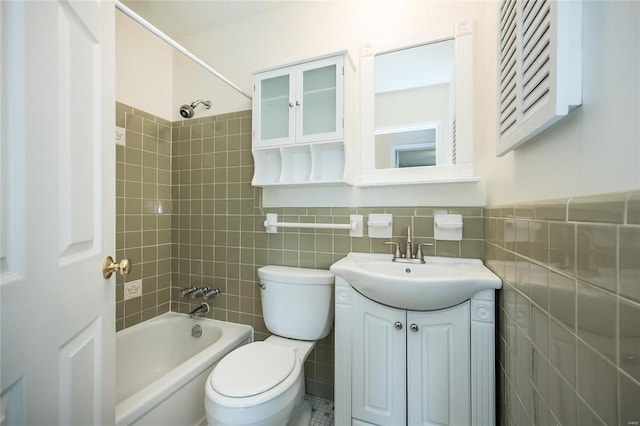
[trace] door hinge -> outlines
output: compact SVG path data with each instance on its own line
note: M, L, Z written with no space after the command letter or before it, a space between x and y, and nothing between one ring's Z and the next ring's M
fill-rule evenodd
M342 118L342 127L344 130L344 118Z
M344 75L344 66L342 66L342 75Z
M253 91L255 94L255 90L256 86L257 85L253 84Z

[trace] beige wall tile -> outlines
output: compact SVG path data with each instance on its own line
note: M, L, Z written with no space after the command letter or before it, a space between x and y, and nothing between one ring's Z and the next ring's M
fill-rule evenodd
M617 383L617 371L615 367L586 345L579 342L577 356L578 361L577 368L578 374L580 378L577 389L579 394L586 402L606 424L612 425L619 424L618 419L617 392L618 388Z
M625 226L619 228L619 247L620 253L618 277L619 275L620 295L640 301L640 227Z
M617 291L617 284L616 280L617 268L617 231L616 226L589 224L578 224L576 236L576 265L578 278L590 283L611 291Z
M577 294L577 332L578 336L602 354L608 357L610 361L616 362L616 355L617 339L616 335L617 315L617 303L615 295L583 282L578 281Z
M620 368L640 382L640 362L637 361L640 357L640 304L620 298L619 301L619 318L620 360Z
M640 399L640 382L637 382L630 378L622 372L618 372L620 390L619 393L619 404L620 410L619 415L619 419L622 424L628 424L629 422L633 422L640 418L640 404L637 403Z
M569 200L544 201L514 207L524 229L528 224L530 241L516 237L515 254L506 226L504 240L500 239L494 226L501 221L508 224L508 206L485 209L484 220L485 239L483 252L485 263L507 282L513 273L510 263L516 253L516 283L520 273L517 265L529 260L530 295L516 284L506 282L497 297L502 307L497 339L499 362L498 394L503 398L499 407L505 424L520 424L520 419L537 424L621 424L638 412L636 403L631 403L630 393L636 402L640 396L640 371L634 361L640 358L640 308L635 291L639 283L637 239L640 228L629 224L635 221L635 200L640 199L640 193L616 194ZM527 335L524 317L528 300L530 303L531 369L523 371L517 348L513 350L520 332ZM621 201L626 200L626 212Z
M570 200L568 204L568 221L590 222L611 223L621 224L624 222L625 210L625 202L626 194L617 194L594 197L587 197Z

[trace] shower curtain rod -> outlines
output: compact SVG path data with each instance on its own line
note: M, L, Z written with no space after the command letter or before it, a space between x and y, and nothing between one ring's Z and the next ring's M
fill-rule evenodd
M148 30L168 44L190 59L229 86L248 99L252 101L252 97L241 89L235 84L188 50L156 27L129 8L123 4L119 0L115 0L116 8Z

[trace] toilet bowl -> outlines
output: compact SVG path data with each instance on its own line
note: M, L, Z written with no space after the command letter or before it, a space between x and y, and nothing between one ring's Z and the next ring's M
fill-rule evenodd
M215 413L214 417L207 417L210 425L276 425L295 424L288 422L298 405L303 404L304 390L304 376L303 371L304 359L315 346L315 342L298 342L306 344L305 354L301 355L297 346L278 336L272 336L263 342L255 342L237 349L221 360L209 377L206 383L207 412ZM299 409L300 415L304 411Z
M263 342L255 342L236 349L223 358L209 375L205 385L205 408L209 425L297 425L310 425L311 408L304 400L304 362L314 347L316 341L329 333L333 320L333 276L329 271L275 266L266 266L257 270L260 278L263 313L267 327L274 334Z

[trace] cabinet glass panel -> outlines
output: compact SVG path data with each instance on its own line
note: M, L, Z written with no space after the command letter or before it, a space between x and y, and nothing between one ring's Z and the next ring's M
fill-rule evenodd
M325 67L309 70L303 72L303 126L302 133L304 136L332 132L336 132L336 65L333 65Z
M261 114L260 125L260 139L265 140L272 139L285 138L289 136L289 121L290 117L289 112L289 75L284 75L263 80L261 80L261 95L260 110Z

